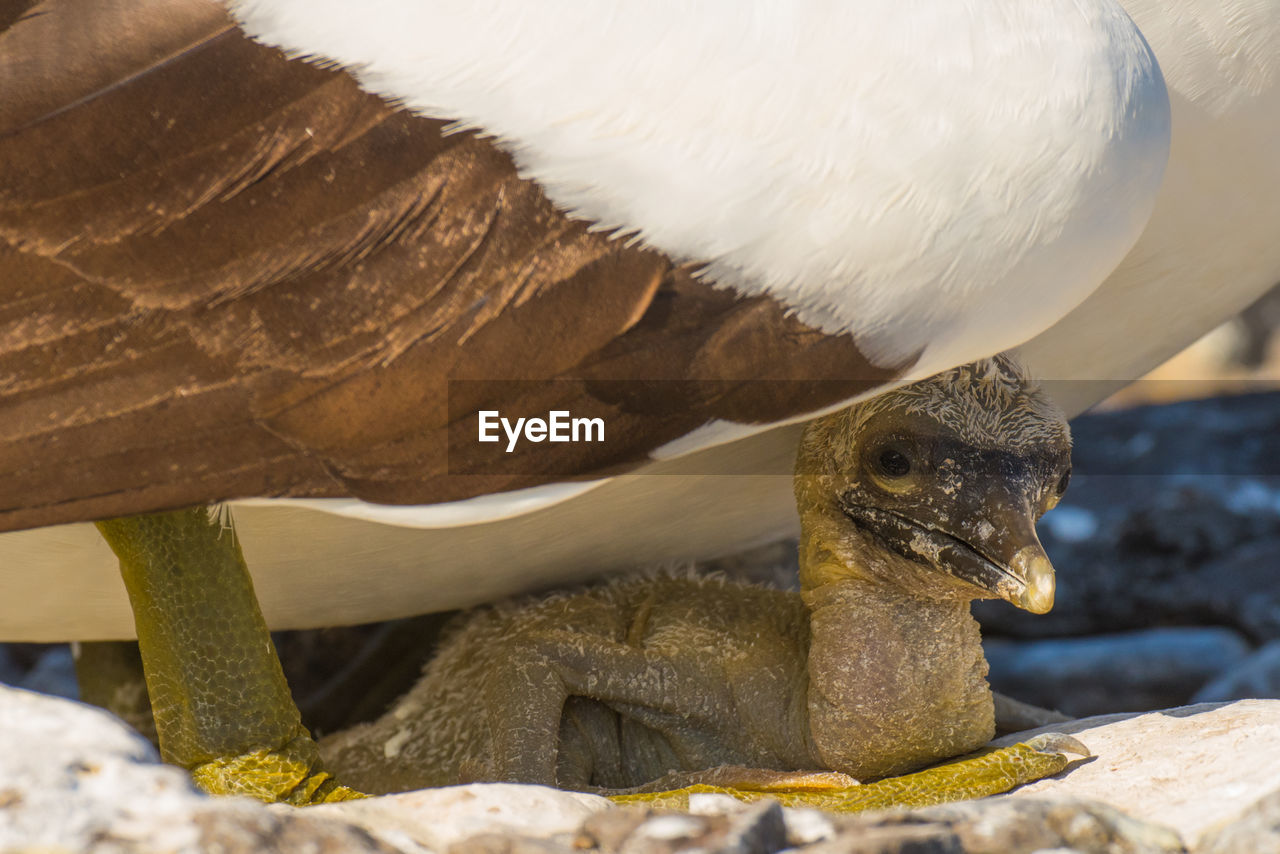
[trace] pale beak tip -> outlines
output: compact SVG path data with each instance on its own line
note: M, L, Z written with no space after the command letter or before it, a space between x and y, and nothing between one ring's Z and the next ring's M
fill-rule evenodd
M1048 558L1040 548L1028 546L1018 552L1011 563L1011 568L1026 581L1025 587L1015 604L1032 613L1041 614L1049 612L1053 608L1056 586L1054 569Z

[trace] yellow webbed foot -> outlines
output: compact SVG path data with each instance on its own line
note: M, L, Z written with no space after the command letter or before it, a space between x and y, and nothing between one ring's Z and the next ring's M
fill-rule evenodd
M193 779L200 788L211 794L249 796L268 803L278 802L301 806L364 798L364 794L341 784L329 773L321 768L317 749L314 741L304 729L300 735L277 749L261 749L238 755L221 757L200 764L190 769Z
M990 749L917 772L855 786L824 785L820 775L798 786L760 785L757 780L745 778L742 785L700 783L666 791L612 796L614 802L672 809L688 809L690 795L702 793L727 794L744 801L774 798L785 806L816 808L836 812L857 812L880 809L922 807L1003 793L1024 784L1057 774L1066 768L1070 761L1067 754L1090 756L1088 749L1076 739L1060 733L1047 733L1008 747Z

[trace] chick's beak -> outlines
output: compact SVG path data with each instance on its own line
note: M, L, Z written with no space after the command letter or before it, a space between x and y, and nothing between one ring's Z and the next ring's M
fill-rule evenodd
M1054 569L1042 547L1037 543L1033 546L1025 546L1015 554L1010 566L1012 572L1023 579L1024 585L1016 599L1010 599L1013 603L1032 613L1041 614L1046 613L1053 608L1056 584Z
M848 503L843 508L845 515L859 527L875 533L886 546L909 559L923 563L1035 614L1047 613L1054 605L1055 571L1035 532L1035 515L1025 494L1014 488L1007 490L989 489L979 498L945 502L945 510L938 504L924 502L912 507L885 508Z
M959 514L960 521L939 530L941 536L954 538L957 542L940 567L951 574L1032 613L1042 614L1052 610L1055 592L1055 571L1035 531L1035 516L1027 501L1011 494L999 497L989 496L981 504Z

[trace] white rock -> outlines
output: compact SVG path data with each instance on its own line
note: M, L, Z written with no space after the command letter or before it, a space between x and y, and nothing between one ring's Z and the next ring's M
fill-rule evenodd
M691 814L708 816L723 815L739 811L744 808L744 803L730 795L719 793L691 793L689 796L688 809Z
M815 809L799 808L791 808L783 811L789 841L795 845L805 845L834 839L837 835L836 829L828 814Z
M107 832L126 841L145 833L164 836L162 847L177 850L193 846L199 834L184 821L194 807L208 800L194 789L186 774L176 768L162 765L150 743L98 708L6 686L0 689L0 800L8 805L0 813L0 850L25 847L88 850L96 839Z
M677 815L663 815L647 820L633 834L634 838L659 840L667 842L695 838L703 834L706 825L692 817Z
M41 656L33 669L23 677L17 686L27 690L74 700L79 699L78 683L75 672L75 666L70 647L65 644L50 649Z
M86 705L0 686L0 849L51 849L124 852L253 851L275 838L314 848L323 839L336 850L399 852L445 851L453 843L481 833L506 832L544 838L575 831L589 815L612 806L605 798L525 785L481 784L415 792L299 810L236 799L211 799L197 792L182 771L161 764L150 745L106 713ZM1246 700L1228 704L1207 704L1147 714L1107 716L1053 726L1076 735L1098 756L1057 779L1042 781L1005 797L1085 798L1105 802L1136 818L1174 828L1187 840L1196 840L1204 829L1280 788L1280 700ZM791 836L824 838L828 828L819 821L806 835L799 813L787 811Z
M613 806L603 797L532 785L489 783L422 790L361 800L309 807L307 813L337 819L357 825L394 845L405 847L405 839L430 850L443 851L451 844L482 833L512 832L527 836L544 838L575 831L590 814ZM268 808L274 810L288 810L292 808L277 805Z
M1245 700L1224 704L1203 704L1149 713L1097 716L1002 738L1001 745L1021 740L1037 732L1058 731L1076 735L1097 758L1077 765L1058 778L1039 781L1002 797L1072 797L1102 801L1134 817L1174 828L1187 840L1196 840L1204 829L1218 821L1228 819L1263 796L1280 789L1280 700Z
M540 837L576 830L589 814L612 805L602 798L533 786L497 784L454 787L309 808L271 807L241 798L211 798L199 792L181 769L162 764L151 745L108 713L91 706L0 685L0 850L54 850L130 852L198 852L213 849L231 852L269 850L275 841L319 850L420 852L445 850L449 844L479 833L509 831ZM364 830L386 845L359 836Z

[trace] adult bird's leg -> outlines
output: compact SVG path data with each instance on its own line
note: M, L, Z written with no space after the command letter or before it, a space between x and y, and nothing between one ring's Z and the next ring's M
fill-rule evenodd
M361 797L359 793L338 784L320 765L318 749L300 719L256 599L241 549L230 520L207 507L102 520L96 524L118 558L135 617L139 645L161 750L164 760L188 769L199 786L212 793L248 795L269 802L281 801L299 805Z
M910 774L887 778L864 785L845 786L828 774L814 773L811 778L798 774L787 775L774 784L755 782L750 774L736 775L732 772L750 769L723 769L729 773L716 782L701 782L675 789L613 796L614 802L675 809L688 809L691 794L712 793L727 794L744 801L772 798L786 806L815 808L848 813L877 809L916 808L995 795L1060 772L1070 763L1067 754L1090 755L1088 749L1073 737L1050 732L1008 747L989 749Z

